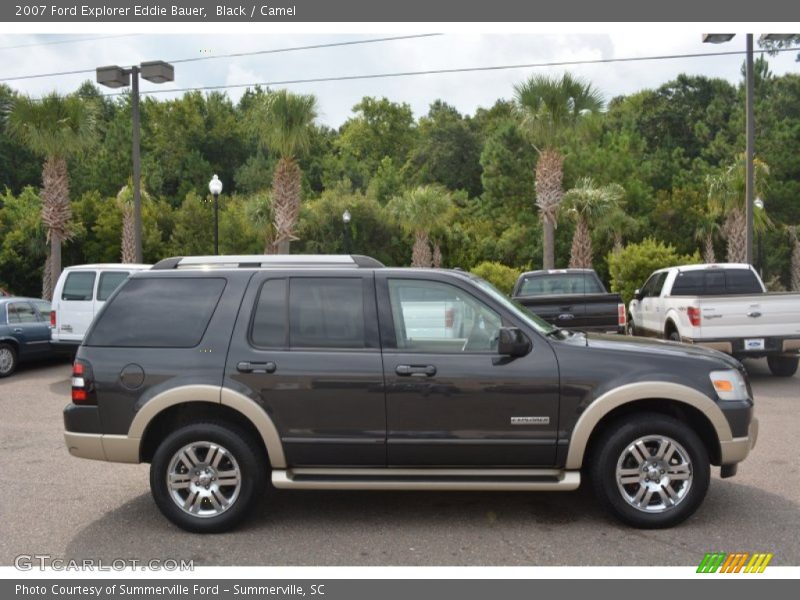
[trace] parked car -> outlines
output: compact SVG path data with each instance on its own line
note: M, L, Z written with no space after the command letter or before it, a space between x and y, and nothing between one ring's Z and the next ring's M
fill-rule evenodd
M116 289L132 272L149 269L152 265L136 264L91 264L68 267L63 270L54 289L52 311L50 315L51 339L54 349L61 352L75 352L83 339L86 332L94 317L110 296Z
M573 269L539 270L524 273L520 275L512 293L512 298L532 312L546 321L561 328L602 333L625 333L626 321L626 311L624 303L619 294L607 292L602 282L593 269Z
M631 333L706 346L732 355L740 359L766 357L771 372L777 376L792 376L797 371L800 348L800 293L768 293L758 274L750 265L730 263L681 266L656 270L636 293L629 306L629 323Z
M720 465L722 477L730 477L755 444L758 430L747 374L737 360L712 350L630 337L579 333L559 329L522 309L481 278L456 270L387 268L365 256L272 256L176 257L130 275L91 326L73 364L72 401L64 410L66 445L73 456L129 463L150 463L150 486L157 506L169 520L190 531L213 532L231 529L263 495L268 473L276 488L318 489L564 491L576 489L587 472L600 502L622 521L638 527L667 527L686 519L700 506L709 485L711 465ZM430 315L460 314L465 326L436 326Z
M20 362L51 357L53 353L50 343L50 330L49 325L50 303L45 300L32 298L0 296L0 378L9 376L14 372Z

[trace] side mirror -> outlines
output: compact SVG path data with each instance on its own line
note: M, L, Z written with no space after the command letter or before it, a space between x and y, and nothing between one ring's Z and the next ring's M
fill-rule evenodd
M634 297L637 301L641 301L643 299L643 295L640 289L636 289L634 292Z
M498 350L499 355L515 357L523 356L529 353L531 349L531 342L527 337L519 328L513 327L501 327L499 331Z

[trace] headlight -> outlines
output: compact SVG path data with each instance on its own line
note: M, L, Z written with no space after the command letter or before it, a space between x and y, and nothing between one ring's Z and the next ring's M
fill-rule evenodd
M709 375L713 386L720 400L744 400L748 398L747 388L746 383L741 373L735 370L723 370L721 371L712 371Z

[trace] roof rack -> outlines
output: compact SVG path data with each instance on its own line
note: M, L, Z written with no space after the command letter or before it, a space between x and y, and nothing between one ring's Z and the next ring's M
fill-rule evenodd
M184 269L225 269L250 268L383 268L383 264L371 257L360 255L230 255L228 256L201 256L173 257L161 260L152 267L153 270Z

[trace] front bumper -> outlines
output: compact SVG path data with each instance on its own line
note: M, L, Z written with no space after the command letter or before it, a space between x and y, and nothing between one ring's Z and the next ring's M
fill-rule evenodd
M733 440L720 442L721 456L721 465L730 465L738 463L744 460L755 446L757 441L759 429L759 422L757 418L753 417L750 422L748 429L747 435L743 437L734 437Z

